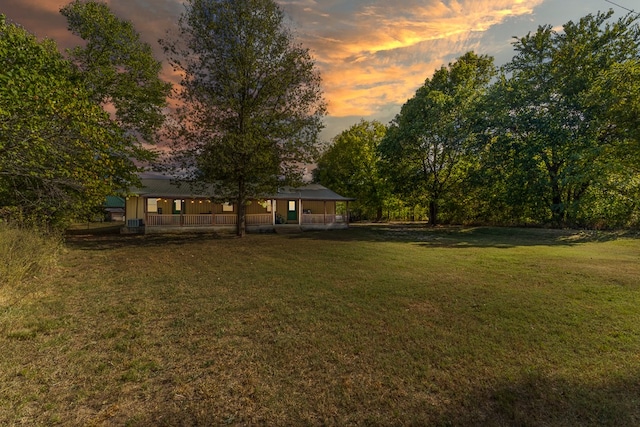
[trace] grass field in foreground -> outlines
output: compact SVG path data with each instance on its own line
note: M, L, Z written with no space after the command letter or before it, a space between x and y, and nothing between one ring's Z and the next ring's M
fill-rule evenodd
M55 275L32 286L33 293L1 299L0 316L0 425L514 425L640 425L640 238L630 235L523 229L469 228L428 228L400 225L378 225L331 232L312 232L293 235L249 235L242 239L216 236L72 236Z

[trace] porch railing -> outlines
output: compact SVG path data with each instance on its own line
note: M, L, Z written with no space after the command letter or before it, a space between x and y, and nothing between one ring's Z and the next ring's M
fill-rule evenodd
M343 215L327 214L303 214L302 219L302 224L328 224L339 223L343 222Z
M247 215L246 220L246 224L249 225L272 225L273 223L273 218L272 214L268 213L269 214L253 214Z
M146 226L152 227L161 226L215 226L236 225L237 221L237 214L185 214L181 215L148 213L146 221ZM302 224L326 224L343 223L344 219L343 215L327 214L302 214ZM273 225L273 217L271 213L267 214L250 214L246 216L246 225Z
M151 227L156 226L181 226L180 215L162 214L147 214L147 221L146 225Z
M237 215L235 214L216 214L214 218L215 218L215 225L236 225L237 221Z
M213 219L212 214L184 214L183 217L183 226L198 226L213 225Z

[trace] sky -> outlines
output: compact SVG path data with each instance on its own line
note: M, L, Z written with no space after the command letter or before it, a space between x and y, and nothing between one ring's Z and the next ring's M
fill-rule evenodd
M627 9L637 9L637 0L617 0L613 3L603 0L276 0L289 18L297 41L310 49L321 74L329 113L325 121L326 126L321 137L326 142L361 119L378 120L387 125L399 112L401 107L435 70L452 62L469 50L493 56L497 65L502 65L513 57L512 37L521 37L543 25L550 25L559 29L567 21L575 21L588 14L613 9L618 17L623 16ZM67 0L0 0L0 12L10 21L21 25L39 38L49 38L56 41L61 50L77 45L80 41L67 30L66 21L58 12ZM166 36L167 30L177 27L177 19L184 10L183 0L104 0L116 15L132 22L144 40L153 47L158 60L165 61L157 40ZM163 72L168 80L176 79L167 65Z

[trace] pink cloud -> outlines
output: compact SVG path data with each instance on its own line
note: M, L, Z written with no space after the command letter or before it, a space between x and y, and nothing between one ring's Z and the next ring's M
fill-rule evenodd
M305 45L310 47L316 58L323 75L325 91L331 115L340 117L349 116L369 116L392 103L402 105L434 70L449 61L444 59L477 47L478 34L502 22L509 17L530 14L543 0L461 0L448 2L407 0L399 9L396 2L380 1L366 2L347 14L332 13L330 19L315 19L326 14L338 2L306 2L304 10L297 9L295 2L283 0L281 4L294 18L302 22L306 19L305 13L313 13L315 25L298 25L298 31Z

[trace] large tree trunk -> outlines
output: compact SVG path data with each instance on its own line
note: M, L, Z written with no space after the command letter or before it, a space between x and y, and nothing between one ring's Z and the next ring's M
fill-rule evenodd
M238 237L244 237L246 233L246 208L247 204L246 189L243 181L238 182L237 207L237 216L236 233Z
M552 214L552 220L553 224L557 227L563 227L565 224L565 213L566 215L565 204L563 203L562 190L557 182L552 182L552 202L550 207Z
M246 202L238 200L238 204L237 213L237 222L236 233L238 237L244 237L246 233Z
M433 226L437 225L438 204L436 200L430 200L429 203L429 225Z
M382 221L383 215L383 208L382 206L378 206L376 212L376 222L378 222Z

